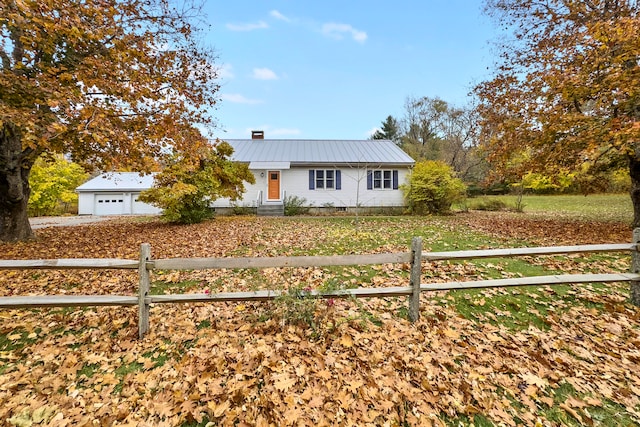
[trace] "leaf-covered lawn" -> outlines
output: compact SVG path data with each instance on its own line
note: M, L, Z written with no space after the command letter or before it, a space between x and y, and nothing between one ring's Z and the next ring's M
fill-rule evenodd
M422 294L420 322L408 323L405 298L318 301L288 297L272 303L157 305L151 309L151 333L137 341L137 308L0 310L0 421L9 425L203 425L457 425L635 425L640 422L640 310L628 303L627 284L595 285L444 292ZM573 222L499 213L472 213L442 218L388 217L346 218L221 218L195 226L173 226L130 219L87 226L38 230L37 242L0 246L1 258L138 257L139 244L150 242L154 258L250 256L391 252L407 250L412 236L421 235L430 250L630 241L631 229L620 223ZM374 266L153 273L152 293L164 293L269 289L331 289L362 286L395 286L408 284L408 264ZM627 271L629 254L611 254L425 263L423 282L586 271L601 272ZM117 271L0 271L0 295L49 294L136 294L137 274Z

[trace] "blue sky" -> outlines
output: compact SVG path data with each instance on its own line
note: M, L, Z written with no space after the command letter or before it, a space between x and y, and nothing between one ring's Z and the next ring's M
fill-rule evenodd
M222 138L248 138L252 129L265 131L265 138L340 139L365 139L390 114L401 118L407 96L439 97L455 105L465 105L469 100L467 95L474 84L488 78L494 58L489 41L494 39L494 30L489 18L482 14L481 0L397 0L393 2L334 0L317 1L289 0L269 1L208 1L205 11L210 28L207 33L207 40L217 52L221 79L220 102L214 114L219 124L213 135Z

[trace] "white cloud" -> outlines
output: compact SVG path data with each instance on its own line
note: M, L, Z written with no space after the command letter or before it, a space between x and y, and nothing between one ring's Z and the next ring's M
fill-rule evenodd
M231 64L223 64L217 68L217 73L220 78L233 79L235 76L232 70L232 68L233 68Z
M234 31L250 31L269 28L268 24L264 21L260 21L256 23L252 23L232 24L230 23L226 24L227 29Z
M371 138L375 133L381 130L379 127L375 127L371 129L366 133L366 137L368 138Z
M367 33L363 31L358 30L354 28L349 24L333 23L325 23L322 27L322 33L326 36L333 39L340 40L344 38L345 34L350 35L356 42L363 43L367 40Z
M277 10L273 10L268 14L272 17L279 20L287 22L291 22L291 19L287 17L281 13Z
M253 71L253 78L259 80L276 80L279 78L278 77L275 72L267 68L254 68Z
M222 100L234 103L252 105L261 104L265 102L262 100L246 98L246 97L240 94L222 94L221 97Z

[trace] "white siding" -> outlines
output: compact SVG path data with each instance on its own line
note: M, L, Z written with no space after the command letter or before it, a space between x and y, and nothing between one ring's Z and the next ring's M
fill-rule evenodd
M331 204L336 207L355 207L359 201L360 206L371 207L380 207L405 206L402 190L384 189L367 190L367 173L365 168L351 168L346 166L334 168L341 171L341 190L327 189L309 190L309 169L335 169L330 167L319 167L295 168L281 171L281 190L284 196L298 196L306 199L309 206L320 207L327 204ZM263 197L263 203L266 202L267 184L267 171L252 170L256 180L256 184L246 186L246 191L242 200L235 202L240 206L256 206L256 201L261 190ZM371 170L398 170L398 183L401 185L405 183L409 172L409 168L393 167L380 167ZM219 199L214 202L213 207L227 207L231 204L228 199ZM260 176L263 171L265 176Z
M121 192L104 193L102 192L79 192L78 209L78 215L121 215L136 214L151 215L160 214L162 210L154 206L144 203L136 201L139 193Z
M92 215L94 212L94 199L95 193L78 193L78 215Z
M132 193L131 196L132 210L133 214L144 215L158 215L162 213L162 209L157 207L137 200L140 194L141 193Z

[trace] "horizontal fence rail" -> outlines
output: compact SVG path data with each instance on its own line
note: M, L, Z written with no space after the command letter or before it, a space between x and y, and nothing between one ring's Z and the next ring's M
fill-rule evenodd
M149 330L150 304L220 302L268 301L282 296L287 291L267 290L246 292L157 295L150 295L150 273L154 270L248 269L295 267L317 267L406 263L411 265L409 286L346 289L323 292L314 290L302 291L300 298L358 298L381 297L409 297L409 316L412 321L419 319L419 298L420 292L518 286L542 286L566 284L590 283L631 282L632 302L638 303L634 295L640 295L640 230L634 230L633 243L544 247L536 247L438 252L422 251L422 238L414 238L409 252L357 255L269 257L152 259L150 244L141 244L139 260L111 259L0 260L0 269L137 269L139 277L139 291L137 296L125 295L49 295L0 297L0 308L10 309L35 308L101 306L138 306L139 316L139 337L143 337ZM632 256L632 273L554 275L471 281L458 281L442 283L421 283L422 261L455 261L459 260L587 253L619 252L630 251Z
M180 303L203 302L231 302L254 301L264 301L273 300L283 295L287 295L286 291L270 290L265 290L261 291L206 294L184 294L162 295L151 295L146 298L147 303ZM385 288L361 288L330 291L324 292L313 290L307 292L303 291L300 295L301 297L318 298L347 298L386 297L407 296L412 293L412 287L387 287Z
M94 259L76 258L74 259L54 259L32 260L0 260L0 270L5 269L9 269L13 270L20 269L139 269L139 261L120 259Z
M152 261L153 269L164 270L187 270L210 269L236 269L259 268L302 267L363 265L410 262L410 253L384 253L382 254L358 255L324 256L261 257L227 258L190 258L158 259Z
M615 252L636 250L637 244L631 243L626 243L622 244L610 244L588 245L548 247L532 247L499 249L477 250L467 250L451 252L423 252L422 259L431 261L440 260L458 260L471 259L492 258L501 257L499 258L526 256L556 255L560 254L581 253Z
M451 282L441 283L425 284L420 286L422 291L450 290L480 288L502 287L525 286L537 285L540 286L566 284L593 283L627 282L640 280L640 274L622 273L614 273L610 274L584 274L562 275L537 276L518 278L497 279L477 281Z
M102 295L52 295L50 296L24 296L0 297L0 308L8 308L61 307L75 307L98 306L134 306L138 305L138 297L134 296Z

